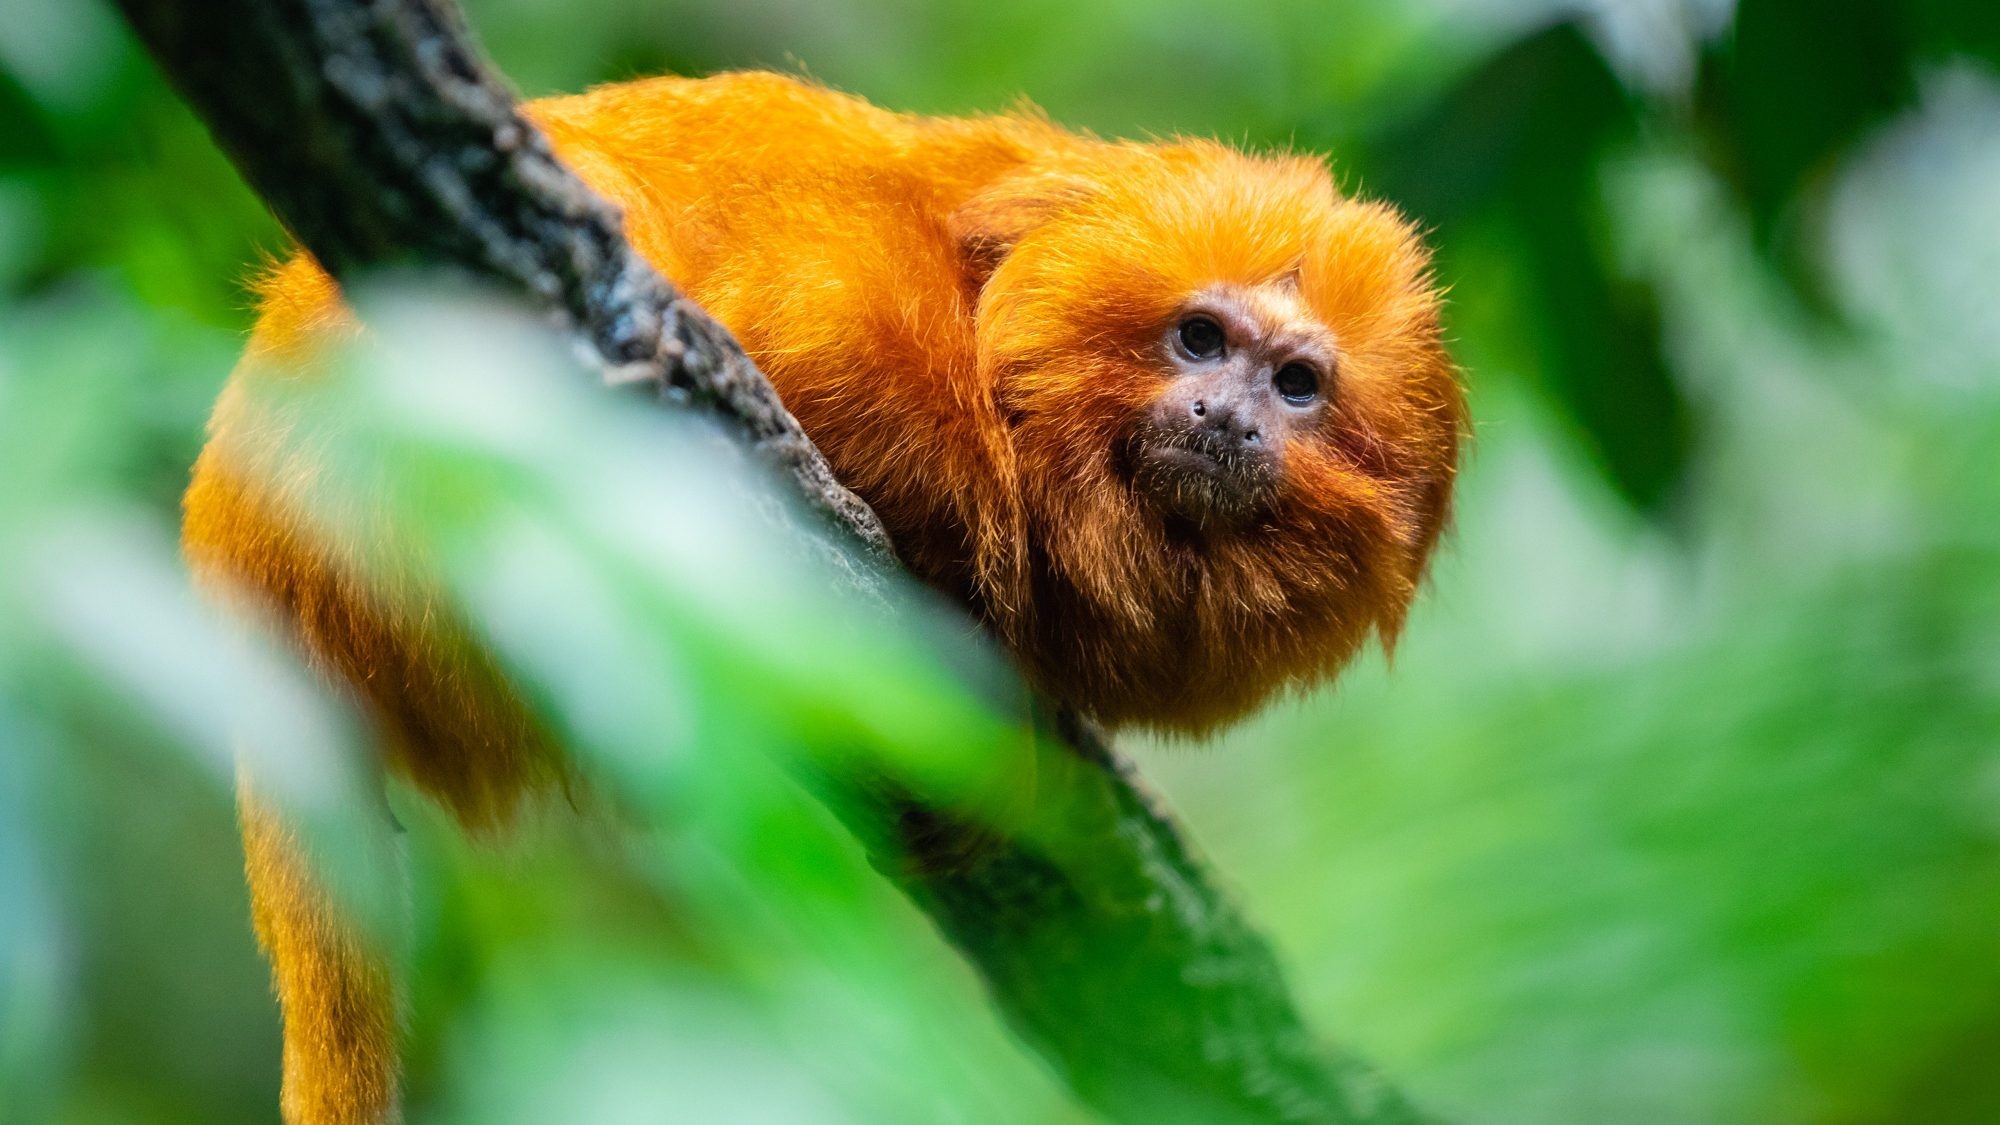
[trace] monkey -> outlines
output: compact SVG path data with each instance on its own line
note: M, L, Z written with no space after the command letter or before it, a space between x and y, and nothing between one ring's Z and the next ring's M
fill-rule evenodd
M1466 416L1462 384L1440 328L1442 297L1420 232L1390 205L1344 194L1319 156L1251 153L1206 139L1115 142L1063 129L1034 110L961 118L904 115L786 75L750 72L640 80L531 103L524 110L571 169L621 210L632 247L739 339L841 479L876 510L907 570L976 617L1040 692L1106 725L1197 738L1239 719L1273 696L1327 682L1374 636L1393 646L1449 515ZM254 391L273 380L307 378L325 345L357 330L333 280L302 252L266 277L251 341L217 404L185 501L184 550L202 584L282 622L321 671L356 697L380 734L385 764L478 831L504 827L522 796L562 780L561 753L489 658L427 600L421 582L372 572L301 513L291 485L313 471L277 441ZM285 1018L283 1112L292 1123L393 1121L397 1113L394 992L379 959L315 887L296 839L247 785L242 815L255 918Z

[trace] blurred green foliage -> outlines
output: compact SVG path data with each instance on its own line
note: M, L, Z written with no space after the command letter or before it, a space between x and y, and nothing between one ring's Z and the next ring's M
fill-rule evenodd
M1282 704L1213 748L1133 746L1283 952L1316 1025L1365 1051L1421 1100L1466 1123L1968 1123L2000 1120L2000 771L2000 218L2000 10L1988 4L1677 0L1584 5L1260 1L1219 11L1186 0L741 2L474 0L468 13L502 68L532 95L653 71L778 65L913 111L991 110L1027 95L1065 122L1118 136L1190 132L1329 151L1344 184L1400 202L1433 228L1479 423L1456 532L1394 662L1368 661L1331 693ZM1074 1121L1078 1112L998 1027L966 973L781 769L786 754L846 752L858 732L918 752L938 726L975 752L1005 725L894 636L858 642L794 566L766 567L733 488L661 461L658 491L603 460L636 445L621 414L509 443L507 424L386 393L387 440L408 454L411 508L456 541L479 621L538 678L538 700L658 831L552 815L509 847L468 844L406 794L415 1119ZM249 314L242 282L283 238L100 3L10 0L0 16L0 1121L269 1121L277 1076L276 1019L248 930L230 802L231 727L261 724L308 770L352 755L353 722L280 655L241 641L199 610L172 552L178 491ZM725 567L673 538L692 525L738 551ZM539 598L564 607L565 634L518 607ZM687 595L670 605L641 596L664 573ZM530 415L598 418L579 402Z

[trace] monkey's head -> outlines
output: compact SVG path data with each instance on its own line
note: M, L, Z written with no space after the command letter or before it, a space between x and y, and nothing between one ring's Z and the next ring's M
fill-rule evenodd
M1194 734L1241 716L1275 691L1328 679L1375 633L1393 642L1447 517L1464 416L1460 386L1439 334L1439 297L1418 235L1392 208L1340 196L1320 160L1249 156L1213 143L1131 146L1005 179L965 205L954 219L976 278L979 360L1009 442L1002 456L1010 527L982 529L981 573L991 614L1043 687L1105 721Z

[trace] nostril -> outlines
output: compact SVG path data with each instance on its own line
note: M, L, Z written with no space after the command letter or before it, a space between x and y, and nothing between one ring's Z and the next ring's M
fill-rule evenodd
M1206 415L1206 407L1204 402L1197 400L1192 405L1191 410L1194 415L1198 417Z
M1257 445L1260 441L1260 436L1258 431L1253 429L1245 432L1243 440L1246 445Z

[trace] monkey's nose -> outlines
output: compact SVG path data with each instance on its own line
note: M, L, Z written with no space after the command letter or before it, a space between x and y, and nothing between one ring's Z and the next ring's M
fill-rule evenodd
M1240 409L1232 402L1197 399L1191 405L1191 414L1201 420L1196 426L1197 431L1225 448L1235 450L1248 450L1260 447L1261 437L1254 414Z

